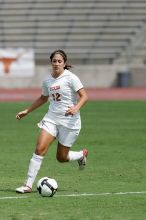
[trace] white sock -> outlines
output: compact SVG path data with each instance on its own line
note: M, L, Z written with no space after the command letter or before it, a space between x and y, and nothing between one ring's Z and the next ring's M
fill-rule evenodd
M82 158L83 156L83 151L76 152L74 151L69 151L68 156L68 160L71 161L78 160Z
M43 156L36 155L35 153L34 153L30 161L30 162L27 175L27 179L25 183L25 184L31 188L32 188L34 182L40 168L42 163L43 157Z

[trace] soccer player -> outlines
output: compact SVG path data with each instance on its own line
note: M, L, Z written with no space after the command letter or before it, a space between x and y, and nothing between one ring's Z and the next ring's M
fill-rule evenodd
M29 107L22 111L17 114L16 117L19 120L31 112L45 103L49 100L49 107L48 111L38 125L41 129L39 134L35 151L32 156L29 166L26 180L23 186L16 189L16 192L21 193L30 193L34 182L42 163L44 157L51 143L57 138L58 142L56 157L59 162L77 161L80 169L84 168L86 164L86 158L88 153L88 149L83 149L79 151L74 151L70 150L73 144L76 140L79 134L81 128L80 109L86 102L88 98L85 90L79 78L73 73L69 71L71 65L67 64L67 56L65 52L61 50L56 50L51 54L50 58L52 69L50 74L47 79L43 82L42 89L42 93L40 97Z

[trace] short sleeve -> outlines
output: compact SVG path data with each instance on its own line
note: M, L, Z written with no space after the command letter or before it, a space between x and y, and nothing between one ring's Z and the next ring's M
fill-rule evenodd
M49 92L45 81L43 81L42 86L42 95L47 96L49 96Z
M83 85L79 78L79 77L74 74L71 74L71 83L73 88L76 92L82 88L83 88Z

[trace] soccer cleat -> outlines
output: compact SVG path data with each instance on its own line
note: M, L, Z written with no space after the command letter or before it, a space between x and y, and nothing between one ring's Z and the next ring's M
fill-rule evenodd
M84 169L87 162L87 158L86 160L88 154L88 150L86 149L81 150L83 151L83 157L82 158L78 160L79 168L81 170L83 170Z
M23 193L21 194L27 193L31 193L32 189L28 186L22 186L18 188L16 188L16 192L19 193Z

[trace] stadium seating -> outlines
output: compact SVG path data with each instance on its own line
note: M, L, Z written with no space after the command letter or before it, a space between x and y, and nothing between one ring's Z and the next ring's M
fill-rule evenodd
M132 62L145 62L146 37L141 37L146 35L145 27L146 15L146 1L142 0L137 1L135 0L84 0L49 0L32 0L28 1L16 0L6 0L1 2L0 13L0 27L1 31L0 38L0 47L15 47L34 48L36 60L38 62L47 62L49 54L54 50L59 48L64 50L68 53L71 60L75 63L96 64L101 63L106 64Z

